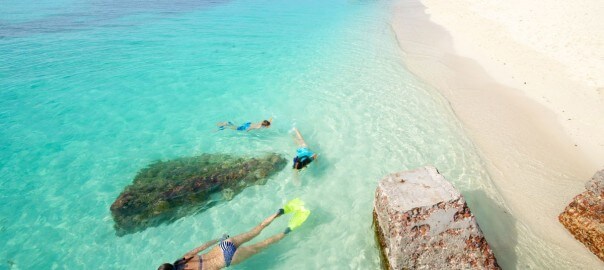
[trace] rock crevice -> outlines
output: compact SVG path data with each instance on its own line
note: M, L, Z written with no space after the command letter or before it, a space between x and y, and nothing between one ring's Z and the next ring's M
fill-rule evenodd
M374 218L376 235L382 254L384 268L392 269L500 269L493 253L463 197L434 167L427 166L416 170L396 173L387 176L379 182L374 201Z

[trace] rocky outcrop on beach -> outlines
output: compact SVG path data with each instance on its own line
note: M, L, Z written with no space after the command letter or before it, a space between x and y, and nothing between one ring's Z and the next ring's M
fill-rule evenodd
M559 216L559 220L569 231L576 239L583 243L586 247L604 262L604 170L600 170L585 184L586 191L576 196Z
M156 162L138 172L131 185L127 186L115 201L110 208L115 224L115 228L118 235L122 235L142 230L148 227L175 220L179 218L208 208L220 201L230 199L248 186L260 184L264 184L269 176L285 167L287 160L277 154L268 154L261 157L244 158L221 154L205 154L200 156L181 158L173 160Z
M414 170L395 173L387 176L379 182L375 197L373 214L377 239L382 256L382 262L385 269L500 269L493 253L463 197L434 167L428 166Z

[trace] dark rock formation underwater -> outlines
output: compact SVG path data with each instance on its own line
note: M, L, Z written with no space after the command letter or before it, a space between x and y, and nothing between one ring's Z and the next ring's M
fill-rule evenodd
M141 170L134 179L133 184L127 186L124 190L110 207L114 221L117 235L122 235L143 230L148 227L156 226L162 223L170 222L190 214L207 209L225 197L231 197L239 193L248 186L265 183L269 176L285 167L286 159L277 154L271 153L260 157L245 158L222 154L204 154L199 156L182 158L166 161L158 161ZM224 192L225 196L211 196L212 194Z

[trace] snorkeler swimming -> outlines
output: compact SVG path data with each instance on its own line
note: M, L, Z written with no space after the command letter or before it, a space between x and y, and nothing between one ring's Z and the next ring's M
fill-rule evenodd
M297 198L290 201L275 213L248 232L232 237L225 235L220 239L212 240L198 247L187 253L172 264L166 263L159 266L158 270L207 270L222 269L231 265L235 265L256 254L272 244L277 242L283 238L289 233L299 227L308 217L311 212L304 207L304 202ZM281 215L293 213L288 226L284 231L253 245L241 246L255 237L275 219ZM197 254L217 243L219 244L206 253L199 255Z
M304 168L313 161L317 159L318 155L310 150L304 140L298 129L294 127L293 130L296 135L295 141L298 146L296 151L296 155L293 160L293 168L299 170Z
M272 122L272 118L267 119L269 120L264 120L261 122L256 123L248 122L238 126L233 123L230 121L217 123L219 130L223 130L226 128L235 130L240 131L248 131L256 129L264 128L268 128L270 127Z

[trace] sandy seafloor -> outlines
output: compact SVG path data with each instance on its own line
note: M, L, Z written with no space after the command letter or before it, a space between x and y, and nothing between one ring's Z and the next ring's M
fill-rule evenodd
M488 172L489 162L468 136L472 130L431 82L409 71L410 58L402 52L392 26L392 1L186 1L43 1L10 1L0 6L0 170L1 178L0 195L0 269L151 269L222 233L236 234L250 228L291 198L301 197L313 212L306 224L279 243L235 268L242 269L376 269L380 265L371 227L371 211L376 182L387 173L433 164L464 194L504 269L589 268L597 264L576 244L570 249L548 240L505 203L506 196ZM121 237L115 235L109 206L140 169L154 161L207 153L251 155L274 151L291 159L295 148L289 130L298 126L311 148L321 154L319 161L297 176L288 168L271 177L265 185L248 188L232 200L174 222ZM274 116L274 128L253 133L215 132L215 122L228 120L239 122L258 120ZM260 239L284 229L288 220L279 219L261 235ZM569 184L577 193L581 188L569 174Z

